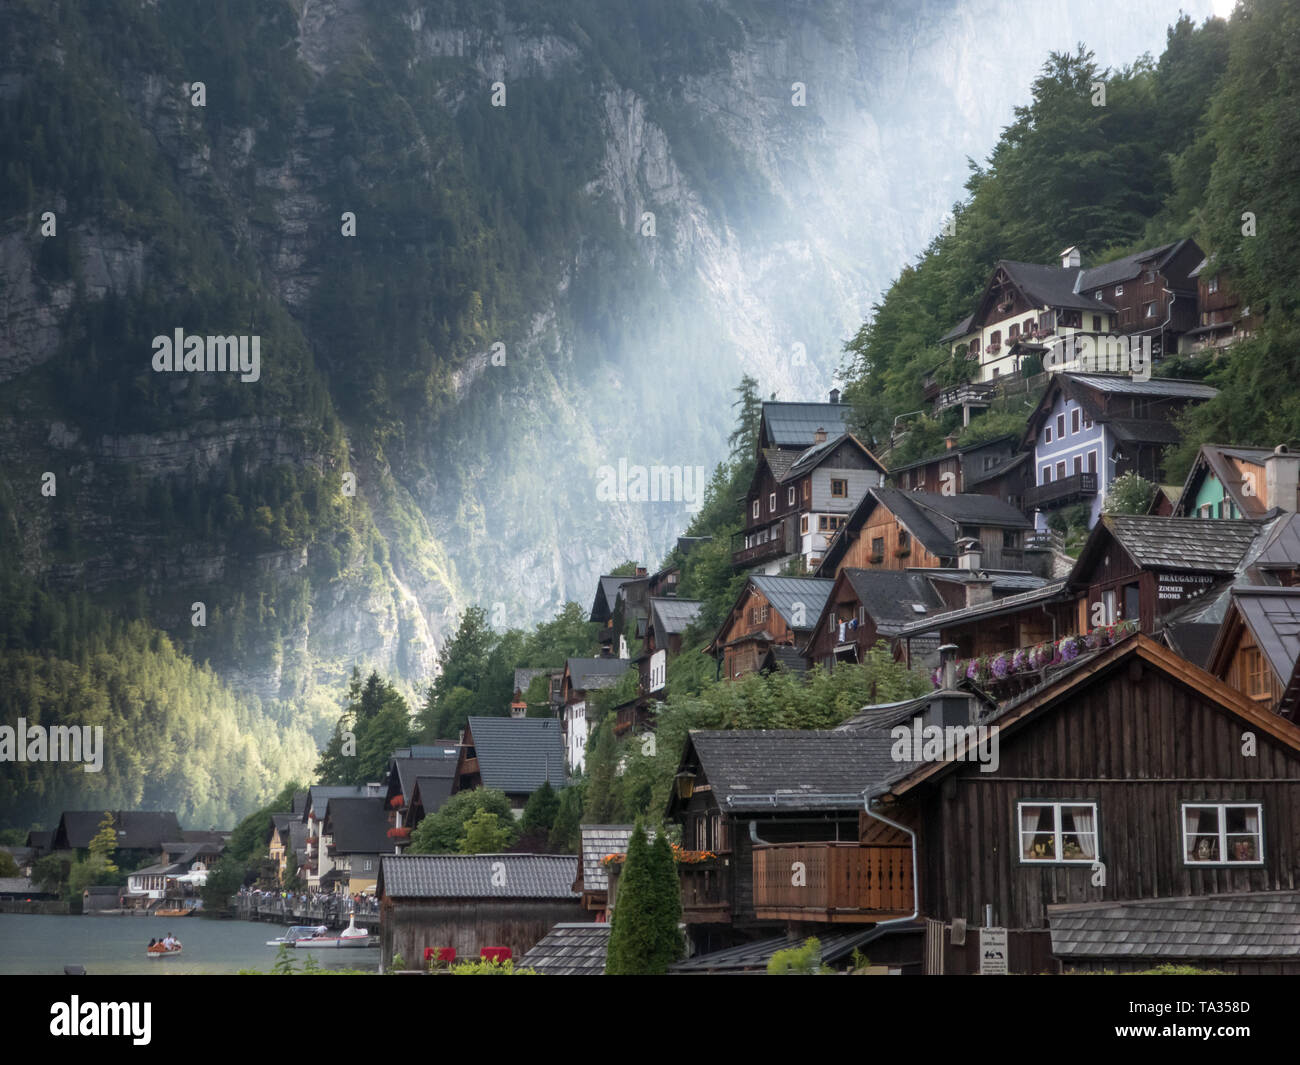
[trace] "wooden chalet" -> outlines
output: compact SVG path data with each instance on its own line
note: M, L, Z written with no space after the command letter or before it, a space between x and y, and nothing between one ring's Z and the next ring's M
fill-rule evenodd
M1032 467L1028 453L1020 449L1018 437L1008 435L964 447L958 446L955 435L946 438L946 451L905 464L892 466L889 479L893 486L902 490L939 494L977 493L998 498L1019 510L1023 509L1025 492L1032 483Z
M581 825L580 859L574 889L580 894L582 908L593 913L596 921L607 921L611 905L611 870L604 861L609 855L626 855L635 826L630 824L615 825Z
M946 611L945 603L922 571L869 570L848 567L840 570L834 581L822 611L802 653L810 663L832 669L837 662L861 662L879 639L888 642L896 658L904 658L904 650L895 638L903 627Z
M1300 709L1300 588L1273 586L1232 587L1227 613L1215 639L1206 668L1229 686L1259 705L1296 722Z
M978 494L945 495L886 488L869 489L827 550L815 575L831 579L843 568L906 570L910 568L956 567L962 564L962 556L973 552L981 557L978 564L968 562L967 567L1018 568L1026 561L1025 535L1032 525L1015 507L994 497Z
M384 803L391 836L397 845L398 854L406 847L412 832L424 814L436 809L450 796L455 779L460 751L454 740L439 743L413 746L395 751L387 769ZM417 819L415 805L416 787L423 779L424 787Z
M1198 323L1183 336L1179 350L1189 353L1222 349L1239 340L1250 336L1254 330L1254 320L1249 307L1242 304L1239 294L1229 279L1219 271L1209 259L1204 259L1191 273L1197 287Z
M1033 452L1033 480L1025 498L1026 509L1036 511L1036 527L1045 530L1049 511L1082 502L1089 506L1089 527L1097 522L1112 484L1120 476L1132 471L1157 484L1163 480L1163 452L1180 438L1172 419L1190 405L1212 398L1218 390L1201 382L1160 377L1141 382L1121 373L1058 373L1053 378L1028 420L1021 447Z
M847 431L831 438L821 426L814 431L812 444L803 451L779 447L761 448L745 501L745 526L734 538L732 558L735 567L773 574L782 571L795 557L802 559L804 569L815 569L826 547L868 488L884 484L885 468L857 438Z
M913 830L919 839L917 909L924 922L914 946L929 972L978 972L985 927L1006 933L1010 972L1037 973L1057 968L1144 969L1168 961L1240 972L1300 972L1300 911L1293 873L1300 863L1300 728L1140 634L1075 660L1053 679L977 720L998 727L996 769L965 758L960 744L946 757L902 766L893 778L875 785L869 809ZM1177 911L1180 921L1121 921L1132 906ZM1241 913L1281 914L1252 929ZM1246 750L1242 734L1253 735L1255 748Z
M1206 444L1200 448L1172 510L1173 516L1209 519L1258 518L1273 507L1295 513L1300 497L1300 454L1292 453L1284 444L1272 449L1240 447Z
M720 661L722 674L733 679L758 670L769 650L776 646L800 647L805 643L822 612L833 581L824 579L762 575L751 575L742 589L735 604L705 652Z
M638 671L637 693L633 698L615 708L615 734L620 737L633 730L640 731L653 727L652 706L667 697L667 662L681 653L683 637L688 627L697 619L702 604L698 601L669 598L650 598L642 648L633 662Z
M332 868L321 879L321 888L345 894L373 893L378 875L380 856L397 852L399 840L390 834L391 828L382 795L368 795L359 797L335 797L328 800L320 832L320 847L331 860Z
M562 675L560 688L561 726L566 763L572 771L581 772L585 766L585 755L589 732L587 713L589 694L616 685L631 666L631 659L623 657L568 658Z

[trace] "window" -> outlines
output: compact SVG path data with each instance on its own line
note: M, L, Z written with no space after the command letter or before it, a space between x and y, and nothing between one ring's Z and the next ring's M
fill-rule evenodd
M1093 862L1097 857L1097 809L1095 803L1018 803L1021 860L1025 862L1050 862L1054 863Z
M1056 463L1056 479L1059 480L1064 479L1066 475L1066 465L1063 460Z
M1266 659L1257 646L1242 650L1242 672L1246 685L1246 693L1253 699L1269 699L1271 695Z
M796 501L796 492L794 486L789 486L787 490L787 504L793 506Z
M1207 281L1207 292L1213 294L1218 292L1219 284L1218 276L1216 275Z
M1000 348L1001 340L1001 330L994 330L990 336L989 351L995 351Z
M1071 433L1078 433L1080 430L1080 412L1078 408L1073 408L1071 411Z
M1002 545L1005 550L1014 550L1019 548L1019 533L1015 530L1004 529L1002 533Z
M1124 287L1122 284L1115 286L1114 293L1115 296L1122 296L1124 292Z
M883 558L884 552L884 537L875 537L872 541L872 558L877 561Z
M898 552L900 555L910 552L910 535L905 529L899 528L897 538Z
M1052 469L1050 465L1042 467L1042 475L1040 483L1045 485L1050 483L1052 480Z
M841 528L847 520L847 516L841 515L820 515L818 519L820 532L834 532Z
M1083 473L1082 467L1083 461L1082 456L1075 456L1073 459L1073 473L1076 475Z
M801 524L800 529L801 535L807 535L809 528L809 516L805 514L801 516Z
M1057 415L1056 424L1056 434L1058 439L1064 439L1066 432L1066 419L1064 413Z
M1009 326L1008 333L1008 341L1019 336L1019 323L1013 323Z
M1150 284L1154 283L1156 279L1156 272L1154 268L1149 268L1144 273L1143 279L1145 283Z
M848 492L847 479L831 479L831 493L833 498L847 498Z
M751 608L751 624L763 624L768 620L769 612L768 604L764 603L763 605Z
M1103 297L1102 291L1100 289L1095 292L1095 299L1098 301L1102 301Z
M1144 317L1151 319L1156 318L1156 310L1157 306L1155 302L1149 302L1144 305Z
M1087 472L1094 474L1097 472L1097 450L1092 450L1088 452L1087 461Z
M1053 438L1052 435L1052 428L1049 424L1045 429L1044 443L1050 444Z
M1021 331L1023 335L1028 335L1032 333L1033 329L1033 319L1029 318L1024 321Z
M1090 429L1094 426L1092 420L1089 416L1085 415L1083 417L1083 428L1086 430Z
M776 510L777 498L775 491L769 494L769 512L773 512Z
M811 491L811 483L810 478L803 481L803 498L805 502L810 501Z
M760 511L760 501L756 498L752 504L752 516L755 520L759 517Z
M1137 582L1124 585L1123 591L1123 617L1127 620L1137 620L1140 616L1140 586Z
M1213 517L1213 505L1210 503L1205 503L1200 506L1197 513L1197 516L1202 519L1209 519Z
M1262 807L1257 804L1182 804L1185 864L1262 864Z
M1103 316L1099 315L1092 315L1093 327L1093 332L1101 332L1103 328Z

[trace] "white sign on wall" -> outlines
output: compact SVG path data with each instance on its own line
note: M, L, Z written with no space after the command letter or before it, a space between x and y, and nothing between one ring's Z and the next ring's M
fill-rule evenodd
M666 684L666 650L662 649L655 652L650 659L649 670L649 692L655 692L663 690Z
M981 928L980 933L980 975L1007 975L1009 971L1008 964L1008 936L1006 928Z

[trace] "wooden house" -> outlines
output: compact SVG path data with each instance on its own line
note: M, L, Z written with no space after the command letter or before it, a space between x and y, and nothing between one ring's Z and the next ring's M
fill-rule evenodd
M401 837L393 836L382 795L368 795L357 797L336 797L328 800L324 819L321 825L320 846L331 860L332 868L321 879L322 890L353 894L373 892L377 880L381 855L396 854Z
M1028 420L1021 447L1033 451L1033 481L1025 496L1025 508L1036 513L1036 528L1045 530L1049 511L1081 502L1089 507L1089 527L1096 523L1114 479L1132 471L1157 484L1162 480L1163 450L1180 439L1172 419L1188 406L1214 397L1218 390L1200 382L1161 378L1140 381L1122 374L1084 373L1056 373Z
M405 846L418 821L413 815L416 788L421 779L426 780L419 815L435 810L450 795L459 757L459 747L452 741L439 743L413 746L395 751L389 763L384 794L384 805L389 826L399 854Z
M1116 330L1119 335L1152 337L1153 356L1159 358L1177 351L1179 338L1196 325L1196 272L1204 257L1200 247L1188 237L1153 248L1143 250L1098 266L1081 270L1078 282L1079 292L1085 297L1114 308Z
M332 890L339 875L330 876L335 863L324 842L323 828L330 799L337 798L374 796L382 801L382 785L313 785L308 789L300 818L306 827L305 848L301 871L307 881L309 891Z
M1198 323L1182 337L1180 350L1189 353L1222 349L1239 340L1250 336L1254 330L1254 320L1249 307L1243 305L1239 295L1231 281L1206 258L1191 273L1197 285L1197 301Z
M652 708L655 702L667 699L667 662L681 653L684 635L687 629L697 618L702 605L700 601L653 597L648 600L648 613L641 651L633 661L638 671L637 691L634 697L616 707L615 734L620 737L634 730L638 732L653 726Z
M868 570L848 567L840 570L834 581L823 609L802 654L812 664L833 668L836 662L862 662L879 639L890 643L896 658L903 658L903 649L896 641L899 631L904 627L945 611L945 604L922 571Z
M400 955L410 968L422 967L425 949L453 948L457 960L477 960L483 948L506 948L516 960L536 945L557 923L575 923L591 919L573 886L579 859L571 855L492 854L484 855L406 855L384 857L376 890L380 905L381 969L392 969L394 956Z
M892 486L907 491L917 491L932 494L952 494L975 493L993 496L1023 510L1025 490L1032 484L1032 468L1028 453L1020 449L1018 437L1007 435L965 446L958 446L955 436L947 437L945 451L902 465L892 465L889 477Z
M736 601L705 653L721 660L722 675L732 679L758 670L767 652L775 646L801 647L806 641L823 610L833 581L815 578L750 575Z
M1300 588L1272 586L1239 586L1231 589L1229 606L1210 653L1207 669L1229 686L1259 705L1295 721L1300 707Z
M1273 507L1295 513L1300 495L1300 454L1292 453L1284 444L1272 449L1240 447L1207 444L1201 446L1171 512L1174 516L1208 519L1258 518Z
M574 883L574 890L580 893L582 909L593 912L595 921L607 921L610 905L611 871L603 860L610 855L625 855L635 826L630 824L616 825L583 825L580 829L581 839L577 878Z
M552 718L521 718L470 716L460 748L453 793L483 787L501 790L506 794L519 818L529 797L546 781L557 790L567 786L564 742L560 721Z
M963 757L970 747L957 744L946 755L896 767L894 776L873 786L869 809L915 832L919 873L915 907L924 928L914 945L930 972L978 972L985 935L1007 945L1009 971L1033 973L1065 968L1145 969L1166 961L1238 971L1300 972L1296 871L1300 864L1300 728L1140 634L1073 661L1052 680L1003 705L978 723L998 727L996 769ZM1269 902L1281 903L1292 930L1245 928L1240 913L1269 910ZM1134 906L1173 907L1181 922L1120 920Z
M587 714L589 694L616 685L631 666L631 659L620 657L599 657L595 658L571 658L567 660L561 681L560 697L562 712L561 724L567 765L573 772L582 772L585 766L585 753L589 732Z
M885 488L870 489L828 548L815 575L831 579L843 568L906 570L912 568L959 567L964 555L979 555L979 562L968 562L967 567L1019 568L1026 560L1024 535L1032 525L1018 509L999 499L981 494L940 494Z

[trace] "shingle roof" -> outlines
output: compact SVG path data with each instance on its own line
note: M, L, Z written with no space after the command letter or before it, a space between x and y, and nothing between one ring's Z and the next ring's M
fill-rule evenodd
M168 811L111 811L120 849L158 849L165 840L182 838L182 832L175 813ZM70 848L86 848L97 832L106 811L65 811L55 835L67 837L61 840Z
M386 810L381 797L341 797L329 799L327 820L334 845L340 854L375 854L395 851L395 842L387 837L389 827Z
M10 894L15 895L26 895L36 891L29 877L6 877L0 879L0 895Z
M573 890L578 858L571 855L502 854L480 855L439 855L385 856L382 860L377 894L394 898L502 898L525 899L574 899L579 896Z
M1284 891L1124 902L1113 905L1047 908L1053 954L1063 959L1138 958L1157 960L1217 959L1252 960L1300 956L1300 892Z
M556 789L566 787L564 743L559 720L551 718L469 717L468 722L473 739L483 785L510 793L533 793L546 779Z
M1251 586L1247 587L1234 587L1231 592L1234 603L1255 636L1260 649L1284 685L1291 676L1300 655L1300 587Z
M398 777L398 783L404 800L409 803L413 795L417 780L423 777L428 778L442 777L449 780L456 775L459 750L453 747L451 757L394 759L393 764Z
M862 805L864 790L893 776L901 766L891 758L892 740L887 732L844 733L828 730L721 730L692 732L689 737L718 803L724 808L817 808L854 809Z
M767 650L761 668L797 674L803 674L807 672L809 667L806 659L800 651L794 647L787 645L774 645Z
M951 329L946 333L940 337L938 343L942 343L954 340L970 332L973 315L968 315L962 319Z
M1032 523L1016 508L996 497L977 493L961 493L950 495L938 493L908 493L916 504L944 516L953 522L1016 528L1032 527Z
M650 598L649 603L656 631L662 634L681 634L698 616L702 605L700 601L686 600L671 598Z
M795 631L809 631L814 627L821 613L834 581L822 578L790 577L767 575L755 575L750 577L750 582L758 589L786 623Z
M722 950L695 956L670 966L669 971L674 974L696 974L752 971L765 974L768 962L777 951L789 948L792 944L788 936L782 935L749 942ZM853 952L880 938L898 935L918 935L924 932L924 924L916 923L872 926L867 929L819 934L820 955L823 962L832 963L848 958Z
M1204 520L1143 515L1103 515L1102 522L1138 565L1144 567L1224 573L1233 573L1261 530L1260 522L1244 520ZM1070 584L1074 582L1086 555L1082 553L1070 577Z
M1254 560L1254 564L1264 569L1275 568L1290 568L1300 564L1300 514L1287 514L1272 527L1262 549Z
M796 460L800 457L800 453L791 449L769 448L764 448L762 454L774 478L778 483L783 480Z
M928 580L922 574L895 570L874 570L846 568L842 573L882 635L893 636L901 627L942 612L945 604Z
M417 778L412 794L412 800L418 796L421 807L426 815L434 812L441 807L450 796L455 777L441 777L423 776Z
M566 664L570 677L572 690L580 691L597 690L613 686L630 666L630 660L614 657L597 657L595 658L569 658Z
M1158 269L1177 250L1185 243L1185 239L1140 251L1097 266L1081 270L1078 287L1081 292L1091 290L1131 279L1141 272L1142 264L1155 259Z
M581 825L581 847L583 886L585 891L606 891L608 887L608 871L601 861L607 854L622 854L627 852L630 838L636 826L626 825ZM653 838L653 832L648 832L648 838Z
M1078 309L1095 309L1115 310L1108 302L1087 298L1074 290L1079 272L1078 268L1063 268L1059 266L1002 260L997 265L1005 270L1016 285L1038 306Z
M1146 381L1137 380L1123 374L1063 373L1062 376L1099 392L1114 394L1126 394L1143 396L1209 399L1219 394L1217 389L1202 382L1170 378L1152 378Z
M532 948L520 960L521 967L533 969L544 975L604 975L611 927L607 922L596 923L561 923L556 925Z
M769 401L762 404L762 420L766 430L765 444L785 448L797 447L806 448L814 444L816 431L823 428L829 437L838 436L848 428L846 422L852 411L848 404L780 402Z

